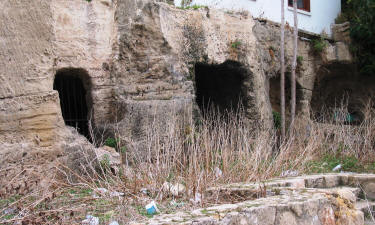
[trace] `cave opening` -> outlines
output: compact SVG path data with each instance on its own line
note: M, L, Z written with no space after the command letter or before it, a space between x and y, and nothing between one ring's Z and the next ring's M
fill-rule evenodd
M195 77L196 97L196 101L203 115L204 116L216 109L222 116L226 116L230 113L238 113L241 109L245 109L247 106L247 89L244 83L249 75L248 70L239 63L234 61L227 61L221 64L211 64L199 63L195 64Z
M281 113L281 109L280 106L281 102L280 93L280 75L272 77L269 80L269 95L271 107L273 112L276 113ZM287 117L290 117L290 113L291 89L291 82L288 76L288 72L285 77L285 112ZM297 82L296 83L296 113L298 113L300 108L299 103L301 99L302 95L302 89L301 85Z
M88 124L89 101L90 97L90 79L88 74L85 70L81 69L67 68L69 69L62 69L57 72L54 80L53 89L58 91L59 94L61 110L64 121L67 126L71 126L75 128L78 132L87 138L91 141Z
M375 77L359 75L355 66L356 65L350 64L335 63L324 66L319 69L318 75L315 81L312 95L311 106L312 114L313 118L319 122L359 125L365 119L365 109L374 109L375 95Z

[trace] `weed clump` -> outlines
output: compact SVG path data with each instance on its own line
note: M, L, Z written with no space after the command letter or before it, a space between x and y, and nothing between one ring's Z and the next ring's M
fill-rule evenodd
M114 138L107 138L104 143L104 145L109 147L116 148L118 145L119 140Z
M324 51L327 46L327 44L323 37L319 37L321 38L314 39L312 40L312 44L314 52L316 53L320 53Z
M203 5L199 5L193 4L195 5L191 5L178 7L177 8L185 10L194 9L192 10L197 10L202 8L207 9L208 9L208 6Z
M235 41L231 43L231 48L235 49L239 49L242 43L239 41Z

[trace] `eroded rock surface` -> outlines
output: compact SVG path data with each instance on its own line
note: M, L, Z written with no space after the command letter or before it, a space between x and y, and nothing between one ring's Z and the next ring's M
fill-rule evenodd
M0 45L0 85L0 141L8 143L22 140L40 146L50 146L57 142L65 131L59 101L53 87L54 78L57 72L68 69L78 69L87 74L88 78L84 81L87 94L89 115L94 128L101 132L118 124L119 132L133 140L141 142L144 131L149 124L149 119L168 111L184 112L192 116L198 114L191 111L199 111L195 99L195 65L199 63L207 65L220 64L230 61L239 63L244 70L244 80L241 87L244 91L245 111L250 124L261 125L266 128L272 126L272 110L278 105L272 99L277 87L270 86L269 77L279 78L279 25L267 21L257 20L246 12L227 12L204 8L197 10L182 10L170 5L146 0L137 2L128 0L77 1L69 0L35 1L31 2L22 0L0 2L1 9L0 39L4 43ZM319 54L315 54L308 39L300 39L298 53L300 60L297 79L299 112L308 114L316 75L321 67L335 62L350 63L351 59L346 41L336 37L337 43L327 43L326 51ZM292 52L292 29L286 29L286 59L289 71ZM344 26L334 28L336 36L345 31ZM138 129L128 131L134 126Z

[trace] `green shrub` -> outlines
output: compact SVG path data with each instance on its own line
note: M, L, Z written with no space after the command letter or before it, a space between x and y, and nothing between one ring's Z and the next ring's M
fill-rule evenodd
M278 129L281 127L281 114L279 112L275 111L272 112L273 116L273 120L274 126L277 130Z
M240 41L236 41L231 43L231 48L238 49L239 49L240 45L241 47L241 42Z
M347 0L342 3L342 10L345 14L350 23L350 34L352 41L352 45L351 49L354 56L360 69L360 73L363 75L367 75L374 76L375 72L375 40L374 36L375 32L375 0Z
M105 146L110 146L108 147L116 148L117 146L118 140L115 139L110 137L111 138L107 138L104 143Z
M323 50L327 47L327 43L325 41L323 37L320 38L314 39L313 38L312 43L314 52L319 53L323 52Z
M126 146L122 146L120 149L122 154L125 154L127 150Z

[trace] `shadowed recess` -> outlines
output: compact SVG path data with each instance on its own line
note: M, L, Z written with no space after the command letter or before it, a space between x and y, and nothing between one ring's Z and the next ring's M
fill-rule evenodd
M227 113L235 111L241 108L246 108L246 88L244 84L248 74L247 70L239 63L234 61L227 61L222 64L217 65L198 63L195 66L196 101L202 112L204 114L213 108L219 110L220 113Z
M281 113L281 109L280 106L281 102L280 93L280 74L278 74L278 75L269 79L269 94L271 106L273 111L276 112ZM290 116L290 112L291 90L291 82L288 76L288 74L286 74L285 79L285 102L286 110L285 108L286 115ZM297 82L296 83L296 113L298 113L300 109L299 102L300 104L302 93L302 89L301 85Z
M82 69L72 69L67 69L59 70L56 74L53 86L53 89L58 91L59 95L62 115L66 125L76 128L79 133L83 135L89 139L88 118L88 107L87 100L89 77L86 71Z
M315 118L321 121L350 124L360 124L364 118L364 113L367 107L373 108L375 99L375 77L360 75L357 71L355 65L347 64L334 63L327 66L321 67L314 85L314 89L312 95L311 107Z

